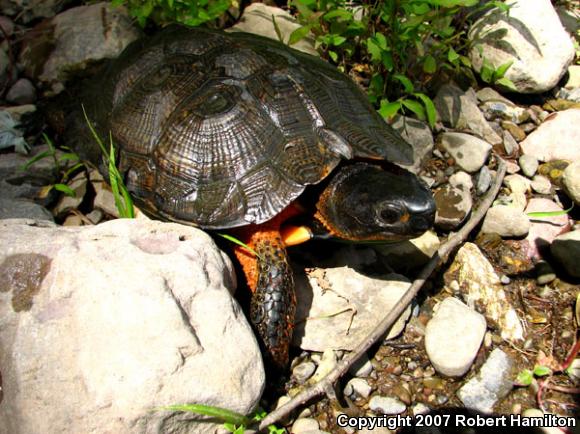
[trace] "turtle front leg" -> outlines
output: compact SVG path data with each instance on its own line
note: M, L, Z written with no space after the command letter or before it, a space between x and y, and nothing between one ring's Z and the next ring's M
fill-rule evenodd
M243 248L235 247L235 253L242 266L252 293L250 308L250 318L262 341L267 352L266 356L278 369L286 369L288 362L289 354L289 347L293 332L296 303L295 291L292 271L289 265L286 250L278 228L258 226L251 228L244 228L242 236L244 242L256 252L257 256Z

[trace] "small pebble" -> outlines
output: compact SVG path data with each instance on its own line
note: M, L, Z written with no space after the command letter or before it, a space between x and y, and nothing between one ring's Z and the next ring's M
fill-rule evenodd
M458 171L452 175L449 179L449 184L455 187L463 188L469 191L473 186L473 182L470 175L463 171Z
M550 264L544 261L540 261L535 265L535 269L537 277L536 280L539 285L545 285L553 281L556 277L556 275Z
M518 162L523 174L529 178L532 178L535 174L538 169L539 165L538 159L533 156L528 154L524 154L519 158Z
M291 431L293 434L297 434L308 433L314 431L318 431L320 427L318 421L312 418L301 418L303 419L298 419L293 423Z
M36 101L36 90L33 84L29 80L25 78L21 78L15 82L9 90L6 95L6 99L9 103L17 105L31 104Z
M369 408L373 411L388 415L394 415L402 413L406 410L406 406L402 402L397 399L390 397L375 395L370 399L369 404Z
M548 195L551 194L552 189L552 185L549 179L544 176L540 175L535 175L532 180L531 186L532 190L540 194Z
M298 384L302 384L306 382L314 373L316 369L316 365L311 361L307 361L300 364L293 368L292 373L298 383Z
M532 409L527 409L523 411L522 415L525 417L542 417L544 416L544 412L543 411L539 409L531 408Z
M349 370L349 371L353 376L363 378L369 376L373 370L373 366L366 353L357 361L353 365Z
M102 220L104 216L103 212L99 209L94 209L85 216L94 224L97 224Z
M426 405L422 403L417 403L412 409L412 414L416 416L416 415L421 414L426 414L430 412L431 411L429 407Z
M504 130L502 134L503 138L503 143L505 152L507 156L514 156L519 149L519 146L517 142L508 130Z
M501 275L500 280L500 281L503 285L507 285L511 283L511 279L507 276L505 275Z
M476 193L479 195L483 195L489 188L491 184L492 178L491 173L487 166L483 166L478 173L476 179Z
M348 388L353 390L349 395L355 394L365 399L369 397L372 390L372 388L366 380L359 378L352 378L347 384L345 388L345 394Z

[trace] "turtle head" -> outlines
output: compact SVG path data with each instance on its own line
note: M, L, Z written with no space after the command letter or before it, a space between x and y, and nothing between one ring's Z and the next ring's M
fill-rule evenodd
M419 236L433 225L435 213L435 204L431 191L417 176L396 166L385 167L359 162L341 167L321 195L317 205L317 217L334 236L344 239L360 241L370 240L397 241Z

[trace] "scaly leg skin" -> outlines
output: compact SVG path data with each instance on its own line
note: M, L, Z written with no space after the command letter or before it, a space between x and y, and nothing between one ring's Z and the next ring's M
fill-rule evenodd
M251 320L266 349L266 357L278 370L283 370L287 367L289 355L289 347L293 332L296 302L293 277L291 269L288 263L287 254L277 225L262 225L244 228L243 232L235 235L241 235L247 245L256 251L258 258L243 248L235 247L235 253L243 268L250 288L253 292L250 307L250 314Z

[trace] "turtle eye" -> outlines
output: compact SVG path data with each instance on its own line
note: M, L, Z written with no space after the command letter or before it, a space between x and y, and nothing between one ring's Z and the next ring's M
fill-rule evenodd
M397 223L401 218L402 213L400 209L393 204L384 204L379 210L378 215L380 220L385 224L389 224L389 225Z

